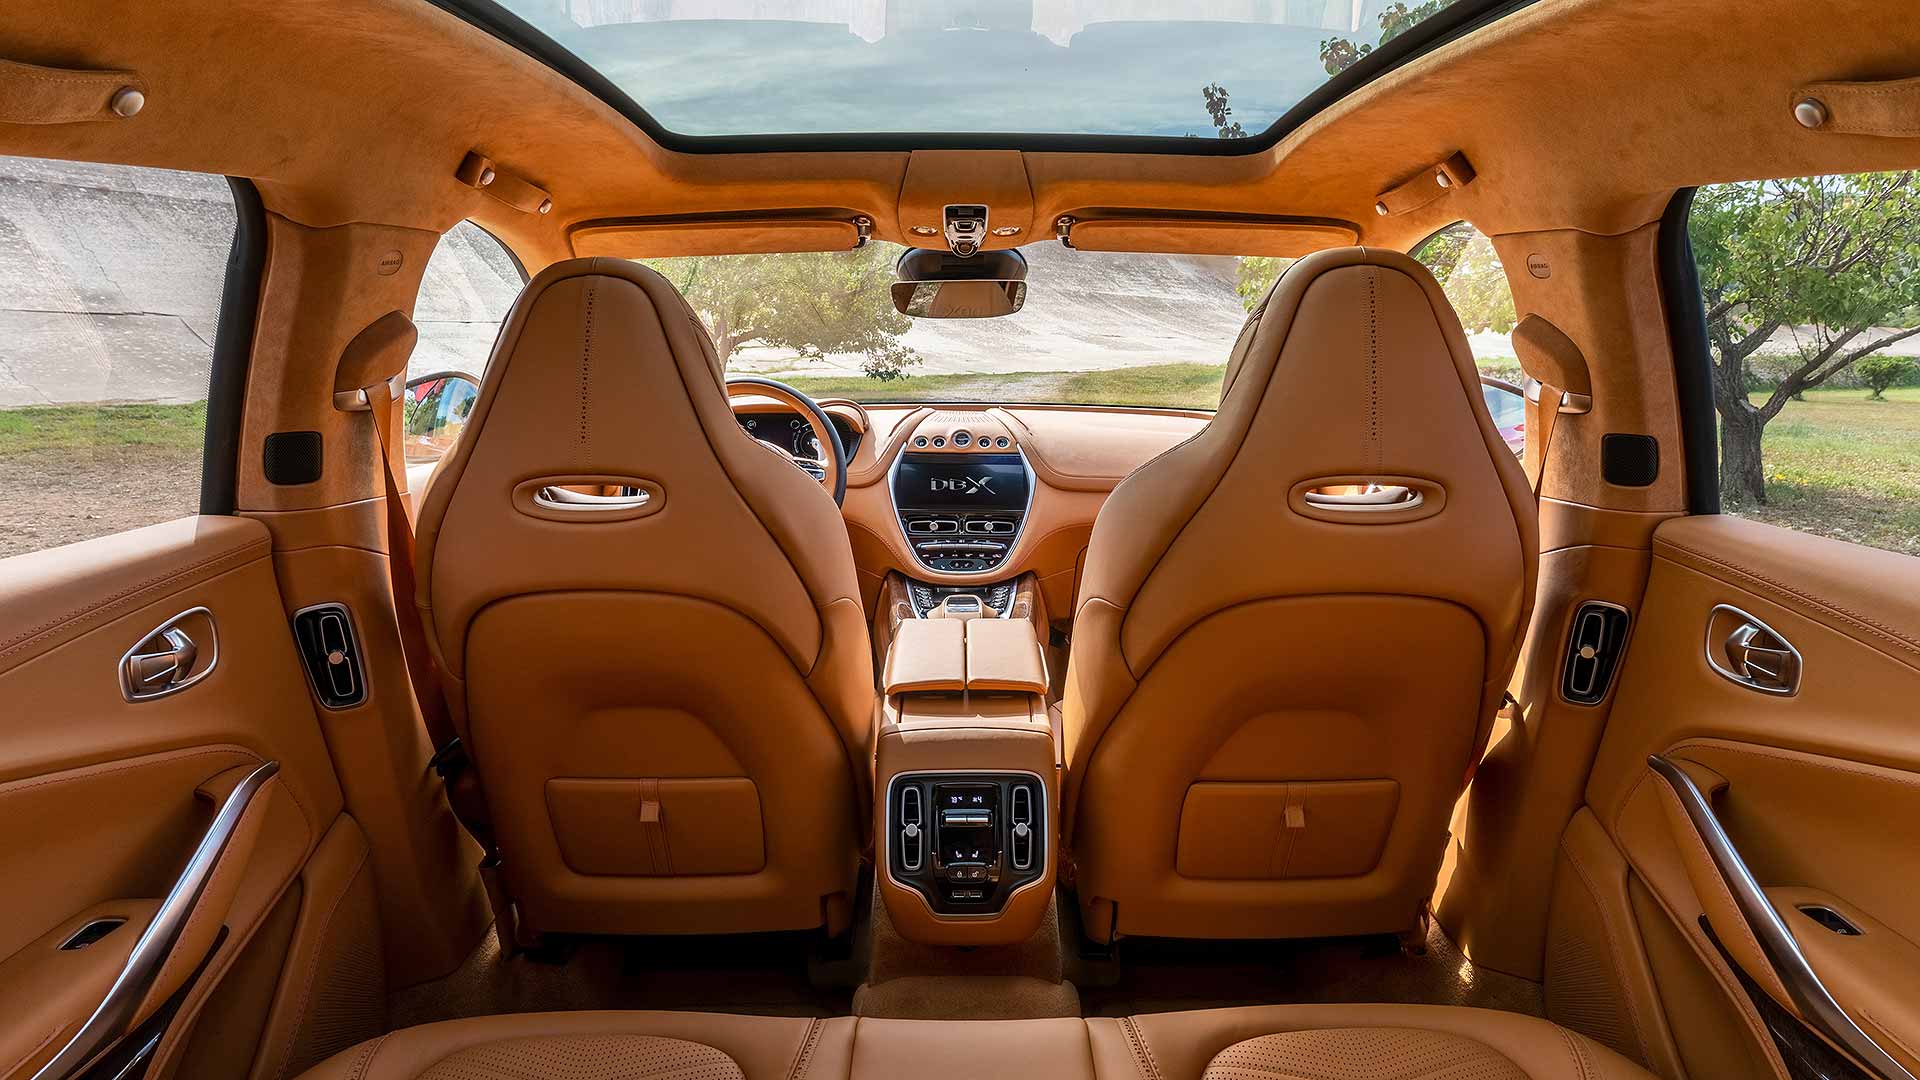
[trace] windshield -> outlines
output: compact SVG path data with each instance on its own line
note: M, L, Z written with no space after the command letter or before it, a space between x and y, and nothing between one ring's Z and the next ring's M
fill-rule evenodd
M848 252L714 256L644 260L680 288L700 315L731 373L752 373L786 381L814 397L848 397L862 402L951 401L1002 403L1065 403L1214 408L1219 401L1225 361L1247 313L1246 302L1261 295L1283 263L1275 259L1084 252L1050 242L1021 249L1030 265L1026 306L1014 315L983 319L912 319L895 311L888 292L902 247L878 242Z
M671 133L698 136L852 133L1005 133L1227 137L1259 134L1334 75L1457 0L888 0L502 0L503 5L621 90Z

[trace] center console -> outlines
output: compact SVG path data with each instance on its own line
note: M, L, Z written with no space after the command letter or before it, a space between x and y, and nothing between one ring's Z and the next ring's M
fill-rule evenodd
M934 616L905 620L896 629L886 660L884 717L875 759L881 799L876 800L881 895L894 926L909 940L932 945L1010 944L1025 941L1037 930L1053 898L1059 760L1044 700L1047 684L1044 655L1030 619L997 618L950 598Z
M898 522L915 559L924 569L957 574L987 574L1003 567L1022 531L1034 486L1033 475L1022 453L977 452L969 453L902 452L893 466L888 482Z

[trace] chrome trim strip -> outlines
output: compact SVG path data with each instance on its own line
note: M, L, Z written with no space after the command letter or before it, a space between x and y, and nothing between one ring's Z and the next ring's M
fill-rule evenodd
M1045 779L1031 770L960 769L924 769L897 773L889 780L884 842L876 845L888 879L898 888L917 897L933 918L943 921L997 920L1004 917L1006 908L1018 894L1048 882L1044 866L1057 866L1049 820L1050 793ZM1038 817L1040 828L1039 836L1045 845L1042 875L1010 890L1001 908L993 912L951 914L935 911L928 897L919 888L894 877L891 861L894 798L900 780L922 776L953 777L980 776L1011 776L1032 778L1038 786ZM928 831L926 844L932 845L930 826L922 825Z
M218 863L230 843L254 797L280 770L277 761L265 761L242 779L225 802L129 956L102 1002L69 1042L33 1075L33 1080L64 1080L78 1075L128 1034L140 1003L147 997L202 897Z
M1661 754L1649 755L1648 764L1670 787L1679 800L1766 959L1807 1025L1882 1080L1917 1080L1914 1076L1857 1026L1833 998L1802 953L1792 933L1745 864L1716 817L1707 798L1681 768Z
M651 501L652 495L644 489L633 495L596 495L570 491L563 487L549 485L537 489L532 501L538 506L549 510L575 512L624 511L644 507Z

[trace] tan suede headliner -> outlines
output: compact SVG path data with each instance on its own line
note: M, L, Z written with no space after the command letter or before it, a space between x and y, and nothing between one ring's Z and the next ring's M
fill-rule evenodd
M283 0L176 0L162 5L85 0L14 0L0 10L0 57L44 65L135 70L148 86L148 108L133 120L38 126L0 125L0 152L196 169L255 177L270 208L311 227L362 221L438 230L471 216L508 240L533 269L564 254L568 225L600 217L836 205L870 214L880 238L900 240L899 206L909 155L897 152L686 156L666 151L584 90L422 0L367 0L352 4L288 3ZM1377 81L1322 114L1271 150L1241 158L1043 153L1025 154L1037 234L1060 213L1098 206L1293 214L1355 222L1366 245L1401 247L1463 216L1492 234L1565 228L1616 235L1653 219L1676 186L1743 177L1920 164L1920 140L1806 132L1788 114L1791 92L1809 80L1890 78L1920 73L1920 20L1891 18L1882 0L1824 0L1814 20L1801 0L1752 0L1731 17L1720 0L1546 0ZM1465 151L1480 179L1424 208L1386 220L1371 212L1375 194L1456 150ZM463 155L476 148L553 193L555 212L544 217L513 211L453 179ZM938 164L956 176L972 173L963 153ZM916 163L916 200L929 193Z

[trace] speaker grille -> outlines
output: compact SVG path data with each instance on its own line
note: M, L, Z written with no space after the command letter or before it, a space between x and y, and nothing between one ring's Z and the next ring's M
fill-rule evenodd
M322 435L316 431L271 432L265 440L263 455L263 472L270 483L283 486L313 483L321 478L323 455Z
M1616 486L1643 487L1651 485L1657 477L1659 469L1659 445L1656 439L1646 435L1608 433L1602 437L1602 470L1605 481Z

